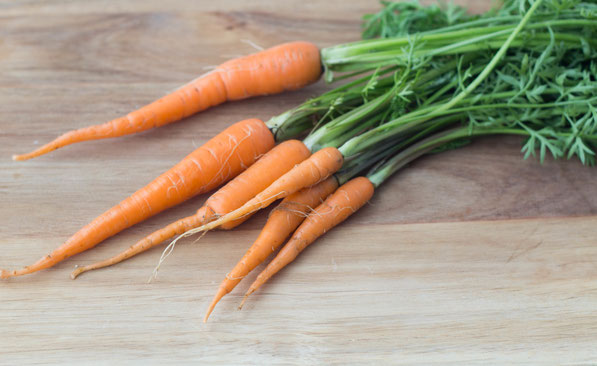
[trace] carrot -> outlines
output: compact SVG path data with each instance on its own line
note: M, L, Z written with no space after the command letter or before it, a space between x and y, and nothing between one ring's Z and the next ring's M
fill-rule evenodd
M203 322L205 322L221 298L232 291L245 276L260 264L283 243L286 238L298 227L312 209L334 191L338 186L338 180L333 176L316 185L303 189L285 198L271 213L264 227L253 244L243 257L236 265L221 284L218 291L208 309Z
M274 146L274 138L266 124L257 119L248 119L232 125L203 145L153 181L98 217L80 230L54 251L34 264L19 270L11 271L1 270L0 278L5 278L29 274L52 266L67 258L93 247L105 239L143 220L196 195L210 190L237 175L248 166L252 165L258 158Z
M243 301L267 281L275 274L296 258L306 247L312 243L319 237L342 222L359 209L372 197L375 189L374 185L367 177L358 177L349 181L343 185L331 195L308 216L295 232L292 237L265 269L260 273L247 292Z
M179 220L163 228L156 231L138 242L123 252L111 258L86 266L76 268L71 274L71 278L75 278L80 274L87 271L101 268L118 263L158 245L164 241L188 230L202 225L215 219L239 207L268 186L279 177L291 169L295 165L308 158L310 152L304 144L297 140L288 140L278 145L268 152L254 164L211 196L199 210L196 214ZM228 223L221 228L225 229L232 229L248 219L250 214L237 220Z
M225 62L212 71L198 78L156 101L117 119L105 123L67 132L53 141L27 154L13 156L13 160L26 160L45 154L62 147L75 143L92 140L116 137L135 133L174 122L227 101L238 100L254 96L278 93L287 90L295 90L318 80L322 70L318 48L314 44L307 42L291 42L274 47L258 53Z
M239 208L225 215L218 219L197 228L187 231L184 235L190 235L199 232L210 230L227 223L266 207L277 199L281 199L302 189L316 184L326 179L339 170L343 163L343 157L339 150L333 147L326 147L316 152L307 159L279 178L269 186Z

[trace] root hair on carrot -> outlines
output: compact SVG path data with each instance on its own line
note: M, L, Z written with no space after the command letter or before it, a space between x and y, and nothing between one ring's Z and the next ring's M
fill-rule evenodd
M173 251L178 240L188 235L182 234L173 240L163 251L159 260L150 277L146 283L150 283L157 278L158 273L161 266L166 259L166 258L170 256ZM203 232L193 243L195 243L201 239L207 232Z
M177 240L182 237L192 235L196 233L209 231L212 226L213 228L213 223L218 221L220 218L224 218L228 215L233 214L236 210L224 215L217 219L212 221L197 228L191 229L177 237L176 241ZM269 201L269 200L278 196L284 196L286 193L286 191L281 191L269 197L257 202L259 204ZM251 215L260 210L259 206L258 208L251 210L251 211L237 217L233 220L238 220ZM208 226L208 229L204 228Z
M270 211L269 215L270 215L276 211L281 211L290 212L303 217L307 217L309 215L306 213L314 209L309 205L298 202L281 202L280 204ZM291 208L291 206L296 206L307 209L306 210L306 212L302 211L303 210Z
M235 144L233 147L231 143L232 148L229 154L228 155L221 164L220 168L209 183L210 184L215 180L219 178L221 175L223 171L224 167L226 167L228 162L234 154L243 141L250 137L252 133L252 129L248 129L246 136L244 136L241 140L237 142L235 138L232 135L228 134L229 141L233 139ZM208 150L212 155L217 156L209 149Z
M249 39L240 39L240 41L246 44L247 44L255 49L259 51L264 51L265 49L265 48L260 46L251 40Z
M234 281L235 280L241 280L245 278L245 276L234 277L230 276L230 273L227 273L225 277L226 277L226 279Z

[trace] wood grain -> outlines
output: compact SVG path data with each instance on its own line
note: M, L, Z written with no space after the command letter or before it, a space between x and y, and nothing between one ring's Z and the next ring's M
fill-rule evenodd
M221 302L207 326L199 322L219 282L258 233L267 213L259 214L234 232L214 232L195 244L185 241L166 262L156 283L145 285L162 249L156 249L116 267L81 276L76 282L67 277L74 264L86 264L119 251L149 232L195 210L207 196L199 197L115 236L98 247L39 274L0 283L0 364L145 362L181 364L199 360L211 364L250 364L445 363L477 363L588 364L596 362L597 298L597 225L597 172L574 161L523 161L520 154L521 140L514 138L485 138L463 149L420 159L384 185L366 208L324 238L252 298L242 312L235 309L250 280ZM0 172L1 268L25 265L54 248L87 222L152 179L230 123L248 117L269 118L326 89L322 82L297 92L225 105L172 125L138 135L71 146L25 164L10 161L11 153L25 152L67 130L109 120L164 94L231 56L253 52L245 38L265 47L289 40L306 39L322 46L358 39L360 15L378 9L376 1L279 2L237 1L222 2L152 1L55 1L0 1ZM488 3L472 1L467 2L478 12Z

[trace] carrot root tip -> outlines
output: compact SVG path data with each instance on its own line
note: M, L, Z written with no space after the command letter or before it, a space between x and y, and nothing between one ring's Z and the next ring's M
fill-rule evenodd
M248 298L249 294L245 294L245 297L244 295L243 299L238 307L238 310L242 310L243 307L245 303Z
M20 155L16 154L15 154L13 155L12 156L12 160L15 161L21 161L28 160L27 154Z
M80 274L84 272L84 267L77 267L71 272L70 277L72 280L76 279Z
M6 270L2 269L1 271L0 269L0 279L6 279L10 277L11 277L10 272Z

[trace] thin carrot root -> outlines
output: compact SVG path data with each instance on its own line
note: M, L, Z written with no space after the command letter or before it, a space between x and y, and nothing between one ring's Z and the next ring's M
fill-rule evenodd
M126 115L108 122L71 131L29 153L13 156L13 159L19 161L31 159L68 145L84 141L117 137L143 131L171 123L225 102L243 99L254 96L275 94L288 90L296 90L318 80L322 72L319 50L314 44L307 42L290 42L250 55L228 61L160 99Z
M198 228L189 231L184 235L189 235L200 232L211 230L226 223L257 211L268 206L273 202L278 199L284 198L306 187L312 186L326 179L339 170L343 163L343 158L341 153L335 147L327 147L316 152L308 159L299 164L287 173L275 181L267 188L246 203L241 207L225 215L220 218Z
M89 249L111 236L166 209L202 193L213 189L239 174L274 146L274 137L266 124L257 119L249 119L234 124L194 151L173 167L139 190L118 204L102 214L80 230L49 255L43 257L34 264L19 270L3 274L5 278L33 273L50 267L74 255Z
M210 315L214 309L218 301L224 296L228 293L225 288L220 287L214 298L208 308L204 317L203 322L206 323Z
M118 263L162 243L168 239L209 222L239 207L267 187L278 178L309 157L311 151L299 140L288 140L279 144L263 155L251 166L212 195L198 211L195 215L179 220L151 234L116 256L103 261L75 269L71 275L73 279L78 275L89 270L101 268ZM221 226L222 229L231 229L239 225L251 216L249 215Z
M300 225L286 245L282 248L278 254L258 276L246 293L242 305L247 298L279 271L294 260L307 246L311 244L318 238L343 221L363 206L372 196L374 192L374 186L366 177L357 177L344 184L330 196L310 214L308 218Z
M157 264L147 282L147 283L151 283L151 281L157 279L157 277L159 270L161 266L167 258L171 255L178 240L182 238L183 237L178 237L170 243L169 244L163 251ZM201 239L207 232L205 232L197 238L193 243L195 243Z
M249 295L250 295L250 293L246 293L248 294L245 294L241 302L238 307L238 310L242 310L243 307L247 300Z
M10 277L11 277L10 272L6 270L2 269L0 269L0 279L6 279Z
M323 201L339 186L336 177L331 177L316 185L303 189L287 197L271 212L265 225L257 238L250 248L222 282L204 317L205 323L220 299L234 289L242 279L261 263L282 244L287 237L298 227L312 209Z
M269 278L265 279L261 279L258 277L249 289L247 291L243 297L243 299L239 305L238 309L241 310L244 305L248 299L248 297L256 291L260 286L266 282ZM259 281L259 285L255 285L255 282L256 282Z
M172 236L183 233L184 231L194 227L200 226L201 224L206 222L205 218L213 215L208 206L203 206L196 214L179 220L149 235L133 245L123 252L115 256L99 262L94 263L90 265L77 267L70 275L71 279L74 279L81 274L88 271L102 268L116 264L158 245Z
M67 145L93 139L91 136L85 136L78 130L74 130L76 131L71 131L64 134L52 141L38 148L31 152L24 154L16 154L11 157L15 161L22 161L27 160L46 154L59 148Z

